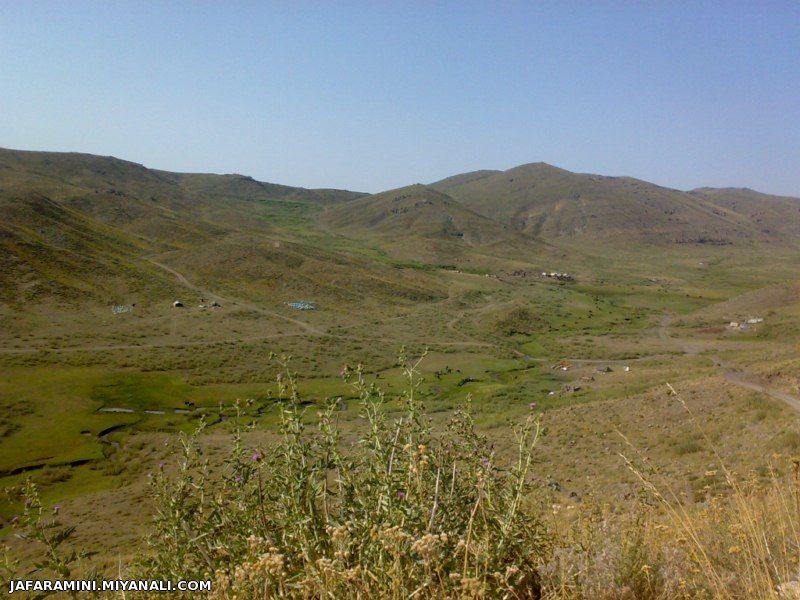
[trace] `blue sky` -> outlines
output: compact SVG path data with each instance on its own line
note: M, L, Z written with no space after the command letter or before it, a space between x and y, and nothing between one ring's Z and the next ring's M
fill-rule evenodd
M284 2L280 3L142 2L17 2L0 0L0 146L23 149L77 151L116 156L166 170L240 173L283 184L376 191L482 168L502 169L539 160L577 171L632 176L683 189L701 186L746 186L769 192L800 196L800 2L601 2Z

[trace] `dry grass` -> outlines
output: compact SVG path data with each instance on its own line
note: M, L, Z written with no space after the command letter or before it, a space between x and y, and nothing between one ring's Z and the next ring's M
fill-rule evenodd
M233 452L223 468L212 474L197 439L185 437L176 471L158 471L154 479L155 529L149 537L149 549L128 568L131 575L161 579L212 578L216 598L516 598L626 600L800 598L800 463L778 456L762 475L738 476L720 455L705 423L670 385L670 395L696 429L696 441L718 464L702 476L707 483L690 499L674 476L632 441L611 429L623 442L618 462L638 482L636 495L625 502L604 503L588 493L580 504L555 504L533 471L539 427L531 418L518 430L516 462L507 463L492 442L476 433L469 412L458 413L449 430L435 435L418 398L417 363L404 367L408 380L404 414L386 414L383 394L357 371L353 375L367 426L354 438L351 430L343 438L332 405L320 413L316 431L307 430L293 373L282 376L282 438L254 450L249 437L235 436ZM81 573L80 557L61 553L56 543L65 527L47 516L34 491L20 531L32 546L42 547L49 571Z
M668 386L696 426L703 445L715 455L718 468L703 474L711 482L721 475L722 485L707 485L703 490L705 497L702 502L688 502L674 480L625 438L629 454L619 455L639 482L641 492L633 512L615 512L607 505L587 504L571 519L551 562L542 569L548 599L639 598L653 599L696 598L742 599L751 598L800 598L798 563L800 559L800 462L794 459L788 474L782 474L770 466L767 477L740 477L728 468L703 426L696 421L691 408L679 396L672 386Z

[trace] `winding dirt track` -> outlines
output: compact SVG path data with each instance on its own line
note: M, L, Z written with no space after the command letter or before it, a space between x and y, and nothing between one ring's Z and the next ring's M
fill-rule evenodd
M167 272L175 276L179 282L184 286L203 295L215 300L244 308L268 316L284 320L299 326L307 332L316 335L324 335L325 332L304 321L280 314L249 303L240 299L222 296L212 291L203 289L193 284L182 274L173 268L157 261L152 258L148 257L145 260Z
M386 341L381 338L368 338L361 336L351 336L331 333L316 327L302 320L286 316L242 300L237 298L227 297L222 296L212 291L203 289L193 284L182 274L175 269L147 257L146 260L158 267L174 275L182 285L205 296L235 306L241 307L268 316L284 320L300 326L307 333L319 336L327 336L342 339ZM450 342L437 342L430 345L434 346L469 347L492 347L489 343L473 341L454 341ZM268 336L261 336L253 339L267 339L277 337L295 336L300 334L294 333L292 334L276 334ZM197 344L205 344L220 343L217 341L212 342L202 342ZM404 318L404 314L396 318ZM244 341L243 339L233 341Z
M735 369L715 355L710 357L714 365L723 369L725 379L730 382L741 387L767 395L784 403L800 414L800 397L773 389L761 383L751 374L745 371ZM668 329L672 319L671 315L666 315L660 320L658 331L659 338L663 341L678 347L686 355L698 355L700 351L699 347L686 341L671 337Z

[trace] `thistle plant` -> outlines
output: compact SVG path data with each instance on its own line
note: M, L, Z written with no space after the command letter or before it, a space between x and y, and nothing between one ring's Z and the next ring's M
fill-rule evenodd
M157 518L147 553L137 565L142 576L161 579L212 578L216 597L446 598L490 597L531 598L540 596L537 566L549 550L543 528L536 516L523 511L523 499L530 493L531 454L539 433L539 421L532 415L515 428L518 456L508 468L499 464L492 445L476 431L469 398L454 414L444 431L434 432L421 400L419 362L400 357L405 383L399 416L389 411L386 394L373 383L368 383L361 365L343 372L358 398L364 431L353 445L344 444L337 419L341 399L332 399L320 408L312 427L298 391L296 375L284 358L278 384L281 440L263 449L245 449L239 428L235 432L232 452L221 479L212 479L198 444L200 430L182 439L178 471L174 476L160 470L152 479Z
M61 506L57 504L47 508L42 502L38 488L31 479L27 479L19 488L8 490L10 494L15 495L21 499L24 507L21 514L12 519L13 534L36 549L38 558L33 564L33 568L23 575L27 577L57 577L63 579L68 579L75 576L86 555L73 549L67 549L65 545L73 535L76 527L63 525L58 519ZM0 572L5 580L21 576L17 573L19 562L8 555L8 551L4 549L4 557L0 568ZM89 570L88 574L82 571L81 576L94 577L94 572ZM44 591L40 597L49 594Z

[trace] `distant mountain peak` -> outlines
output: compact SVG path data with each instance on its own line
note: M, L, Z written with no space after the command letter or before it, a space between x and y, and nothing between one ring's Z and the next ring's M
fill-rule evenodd
M572 172L540 161L520 165L504 171L473 172L454 176L431 184L475 212L498 221L519 232L544 239L569 236L625 241L635 239L645 243L733 243L747 241L786 239L800 230L799 202L758 193L748 189L717 189L706 188L685 192L625 176L616 177ZM769 206L773 212L755 215L756 211Z

